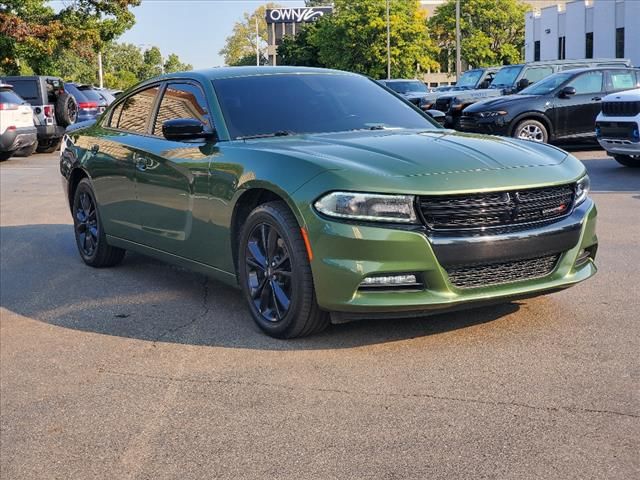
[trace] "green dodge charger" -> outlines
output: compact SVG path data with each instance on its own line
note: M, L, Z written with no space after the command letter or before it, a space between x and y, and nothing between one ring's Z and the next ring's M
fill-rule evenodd
M241 288L254 321L265 333L283 339L320 332L326 325L355 319L405 317L530 297L569 287L596 274L596 208L588 195L590 182L580 161L556 147L520 140L460 133L440 128L428 115L371 79L343 71L290 67L236 67L165 75L142 83L120 96L94 124L80 124L67 132L61 150L60 167L74 223L76 243L83 261L94 268L118 265L128 249L180 265Z

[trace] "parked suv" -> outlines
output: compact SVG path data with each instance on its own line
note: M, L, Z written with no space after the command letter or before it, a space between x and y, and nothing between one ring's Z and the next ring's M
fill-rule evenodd
M630 167L640 167L640 87L632 90L611 94L603 98L602 109L596 120L596 135L601 146L621 164ZM638 78L635 86L639 86L640 78ZM640 76L640 71L636 74ZM626 82L625 86L630 85Z
M107 105L107 102L93 90L91 86L72 83L65 83L65 90L71 94L76 100L78 106L77 123L89 120L95 120L105 109Z
M500 69L500 67L490 67L486 68L478 68L469 70L462 73L462 74L454 86L448 86L442 90L438 89L434 92L423 97L419 106L424 110L432 109L437 99L447 92L451 92L473 90L480 90L487 89L491 84L496 74Z
M38 152L49 153L55 151L58 147L66 127L72 124L77 120L78 106L72 95L65 91L63 82L60 78L47 76L12 76L1 78L5 82L12 85L15 92L32 106L34 121L37 130Z
M0 82L0 161L4 161L14 155L27 156L33 153L37 144L36 131L34 124L32 110L28 103L14 92L11 85Z
M581 138L594 136L596 117L600 111L602 98L609 93L621 90L621 85L638 85L640 81L638 69L624 68L590 68L570 70L554 74L516 94L478 102L466 108L460 120L459 129L466 131L511 136L523 139L544 142L564 138Z
M555 73L578 68L605 67L631 67L631 61L624 59L586 59L584 60L563 60L532 62L527 64L510 65L502 67L495 76L489 88L484 89L468 90L460 92L450 92L439 97L431 108L442 111L446 114L446 127L457 128L462 111L471 104L489 98L493 98L516 93L541 80Z

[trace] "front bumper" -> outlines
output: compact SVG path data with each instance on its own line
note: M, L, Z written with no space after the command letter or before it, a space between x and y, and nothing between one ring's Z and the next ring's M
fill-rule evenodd
M13 152L32 145L37 141L36 127L23 127L10 130L8 130L0 136L0 151L7 152Z
M482 118L470 115L464 115L460 117L459 126L459 130L469 132L495 135L508 136L509 123L503 116L497 117Z
M623 119L616 118L611 121L608 117L606 121L602 120L596 122L596 132L598 141L604 150L612 154L631 155L640 155L640 137L639 133L640 125L637 121L630 121Z
M312 268L318 303L324 309L334 312L343 317L403 317L437 311L467 308L478 304L502 302L518 298L529 297L569 287L594 275L597 271L592 256L577 266L576 261L581 252L587 248L595 254L597 243L595 228L597 212L592 200L588 199L567 217L553 224L505 234L450 237L435 237L420 228L413 230L336 222L317 217L309 232L316 232L311 239L313 253ZM476 288L458 288L450 282L446 267L458 263L481 263L531 257L543 253L556 253L561 256L551 273L541 278ZM425 286L423 290L364 290L359 288L364 278L371 275L415 273L423 279Z

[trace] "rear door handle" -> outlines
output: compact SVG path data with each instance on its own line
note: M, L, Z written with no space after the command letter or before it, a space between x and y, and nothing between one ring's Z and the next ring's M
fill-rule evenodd
M147 162L145 157L144 156L137 153L133 153L132 158L134 162L136 170L142 171L146 170L147 166Z

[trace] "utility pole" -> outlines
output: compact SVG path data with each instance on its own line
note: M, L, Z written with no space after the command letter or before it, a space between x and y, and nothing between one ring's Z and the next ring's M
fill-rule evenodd
M391 64L390 41L390 0L386 0L386 12L387 34L387 79L391 79Z
M255 21L255 30L256 38L255 36L256 46L256 66L260 66L259 41L259 34L258 19L256 14Z
M460 22L460 0L456 0L456 79L458 79L460 75L461 71L461 45Z
M103 74L102 57L102 53L98 51L98 58L97 56L98 64L98 68L99 86L101 89L104 88L103 81Z

